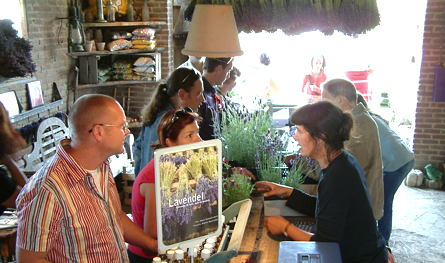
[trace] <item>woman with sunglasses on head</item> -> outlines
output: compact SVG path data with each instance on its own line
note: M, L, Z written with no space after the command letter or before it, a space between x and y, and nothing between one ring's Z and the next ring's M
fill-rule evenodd
M351 116L329 102L322 101L303 106L292 115L291 120L296 126L295 138L301 146L301 154L317 161L322 169L318 189L318 197L309 195L296 189L268 182L257 182L256 186L259 191L263 191L265 196L278 196L288 198L287 205L301 212L316 218L316 228L315 233L306 232L282 217L269 217L265 219L265 225L271 234L283 234L297 241L335 242L339 244L343 262L377 263L392 262L387 259L391 256L385 245L385 241L378 231L371 207L371 203L364 173L355 157L344 151L344 142L349 139L353 123Z
M188 68L179 68L169 75L167 82L159 85L152 97L150 102L142 111L142 116L143 126L138 137L133 144L133 151L135 171L136 176L140 171L153 157L153 150L151 145L157 142L158 138L157 133L157 128L162 117L169 109L179 109L187 107L191 108L193 111L197 111L201 103L204 99L203 94L203 85L201 76L199 72Z
M133 221L148 234L155 239L157 239L156 210L155 187L155 180L154 160L151 160L141 171L133 184L132 197L132 209ZM202 119L188 107L180 110L169 110L162 116L157 130L159 139L157 144L153 145L154 149L188 144L203 141L199 135L199 128L198 124ZM148 262L157 255L158 251L147 251L135 246L129 245L128 252L131 263Z

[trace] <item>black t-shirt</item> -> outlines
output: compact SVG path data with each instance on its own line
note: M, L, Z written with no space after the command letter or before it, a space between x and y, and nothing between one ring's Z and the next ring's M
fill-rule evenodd
M204 100L201 104L198 110L199 115L203 118L199 126L199 132L201 139L206 140L215 139L217 135L214 129L219 129L219 113L217 103L215 99L216 89L203 77L202 79L203 83L204 93L203 91Z
M4 168L0 167L0 204L7 200L14 192L16 188L17 187L15 183L9 176L7 172ZM2 205L0 205L0 215L4 214L3 213L6 209L6 207Z
M287 205L299 211L310 215L315 213L317 228L316 232L311 239L312 241L337 242L340 246L342 258L344 263L354 262L367 263L374 263L387 262L387 253L384 240L378 231L372 211L370 198L365 179L364 174L357 161L353 156L345 152L332 161L327 168L323 168L318 188L318 198L303 193L295 189L288 200Z

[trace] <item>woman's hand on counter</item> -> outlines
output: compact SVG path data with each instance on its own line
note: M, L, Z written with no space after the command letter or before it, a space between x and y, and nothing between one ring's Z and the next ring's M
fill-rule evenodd
M286 186L270 182L262 181L258 181L260 182L256 182L255 187L257 191L262 192L263 192L264 197L277 196L281 198L287 198L292 194L293 188L291 187Z
M266 217L264 221L264 224L269 232L274 235L284 234L286 226L290 223L289 221L282 217L278 216L274 216L270 217Z
M274 216L272 217L266 217L264 220L264 224L266 228L271 234L276 235L282 234L289 237L291 239L297 241L310 241L313 234L309 232L303 230L294 225L290 222L284 218L279 216Z

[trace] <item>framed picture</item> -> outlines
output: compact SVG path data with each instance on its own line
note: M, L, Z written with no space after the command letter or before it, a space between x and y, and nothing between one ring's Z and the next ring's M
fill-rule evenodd
M215 139L196 143L159 149L154 152L156 205L158 243L159 249L169 249L173 247L193 247L208 238L220 235L222 231L222 148L220 140Z
M42 91L40 81L34 81L27 84L28 97L30 108L34 108L36 107L44 104Z
M20 104L17 99L17 97L15 91L9 91L0 94L0 101L8 112L9 116L11 117L16 115L20 113L22 109L21 105Z

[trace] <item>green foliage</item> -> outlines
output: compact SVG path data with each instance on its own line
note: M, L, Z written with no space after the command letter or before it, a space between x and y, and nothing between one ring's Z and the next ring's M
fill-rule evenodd
M312 161L308 158L302 156L298 154L295 159L291 161L291 167L288 171L287 175L286 176L281 183L288 186L295 188L298 188L303 182L306 176L307 176L315 171L315 162Z
M254 185L247 176L238 173L234 173L234 174L224 179L223 196L223 206L226 207L235 202L249 198L252 191L253 191Z
M271 115L268 111L268 106L258 101L258 109L252 113L248 112L246 108L240 108L228 105L222 114L222 125L221 132L218 137L220 138L224 146L223 149L223 156L229 161L236 161L238 166L249 168L257 167L255 157L258 151L258 146L264 142L264 136L272 124L272 119Z
M235 108L237 107L229 104L222 114L222 125L219 137L223 143L223 155L226 160L235 164L236 166L248 168L255 168L257 172L257 179L297 187L301 184L305 176L315 171L315 163L308 158L296 154L296 158L292 163L292 168L287 171L287 176L283 177L282 175L286 168L283 160L286 154L287 143L291 138L293 134L277 130L272 127L272 119L268 105L258 101L256 110L249 112L244 108Z
M278 183L281 183L282 179L282 169L278 166L282 164L282 159L280 155L275 155L273 156L268 156L270 157L262 156L261 159L259 169L260 178L262 181L266 181Z
M428 164L424 167L426 171L426 175L429 180L436 181L442 181L443 179L443 174L441 171L431 164Z

